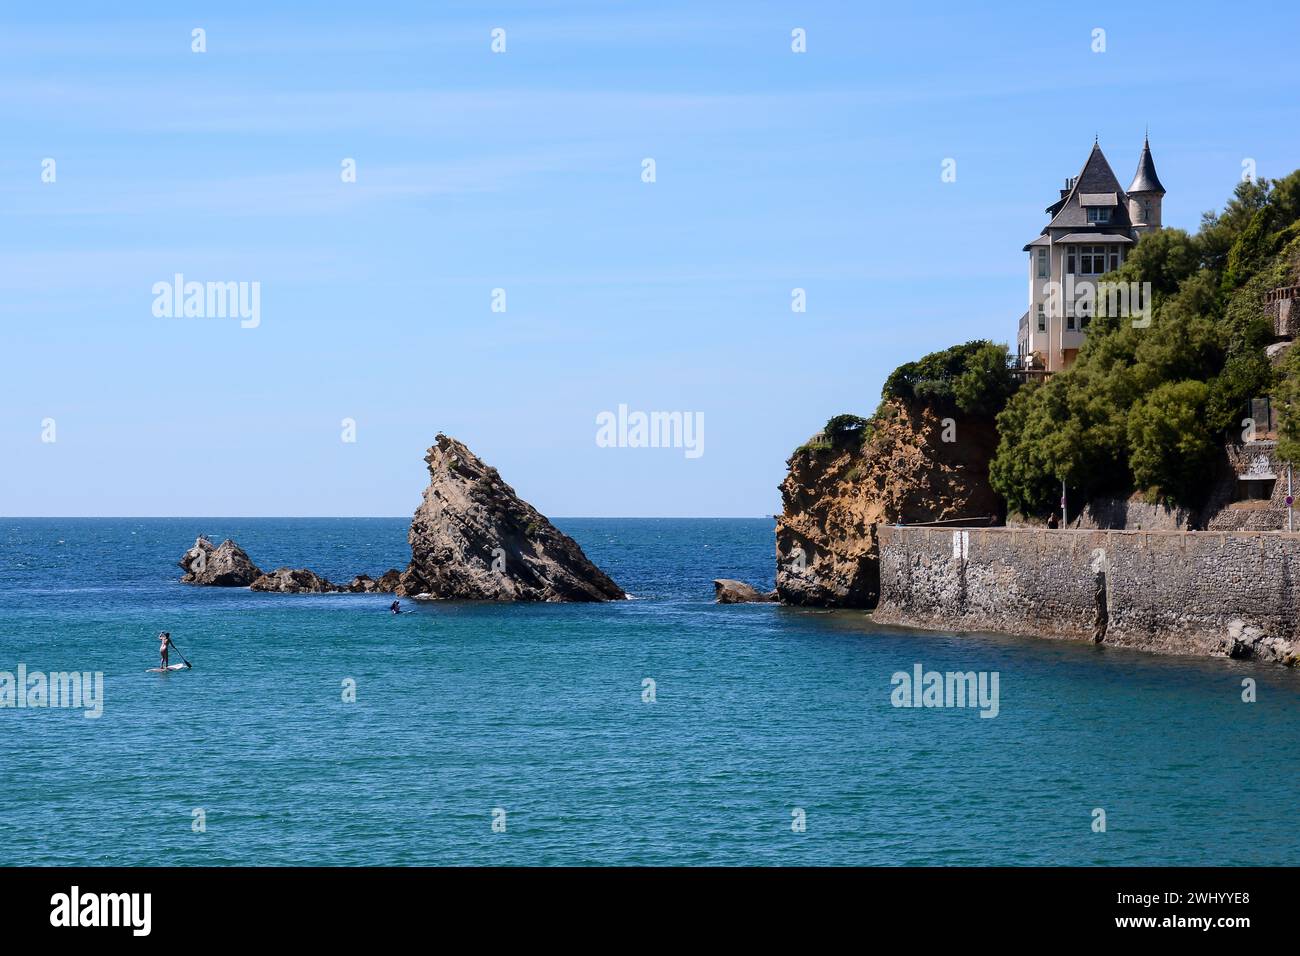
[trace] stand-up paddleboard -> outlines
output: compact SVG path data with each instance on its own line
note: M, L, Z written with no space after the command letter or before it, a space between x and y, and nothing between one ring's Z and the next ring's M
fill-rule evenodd
M172 664L165 668L160 667L150 668L145 672L156 673L160 673L172 671L176 671L182 669L186 669L191 666L186 663L175 663L177 664Z

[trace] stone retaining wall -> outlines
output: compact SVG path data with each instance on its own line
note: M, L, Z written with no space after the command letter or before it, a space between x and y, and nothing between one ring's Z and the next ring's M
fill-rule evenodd
M981 630L1087 640L1160 652L1251 658L1295 664L1300 653L1300 534L1240 531L1232 532L1055 530L1021 528L941 529L879 525L880 601L873 617L879 622L943 630Z

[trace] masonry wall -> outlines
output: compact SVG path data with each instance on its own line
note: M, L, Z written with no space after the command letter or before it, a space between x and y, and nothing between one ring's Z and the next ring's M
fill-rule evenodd
M991 631L1086 640L1153 651L1251 658L1295 664L1300 653L1300 534L1240 531L1221 532L1058 530L1020 528L952 529L883 526L879 526L880 600L873 619L885 623L945 630Z
M1231 476L1226 476L1215 484L1204 514L1204 526L1210 531L1246 530L1253 531L1280 530L1286 528L1288 507L1286 501L1288 491L1287 464L1277 457L1277 441L1261 440L1247 443L1226 445L1225 451ZM1241 476L1252 473L1269 473L1275 475L1268 497L1261 500L1233 501L1241 484Z

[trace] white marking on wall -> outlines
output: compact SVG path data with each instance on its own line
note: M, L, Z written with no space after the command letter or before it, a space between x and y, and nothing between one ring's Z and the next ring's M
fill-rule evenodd
M962 530L953 531L953 559L964 561L968 560L969 548L969 532Z

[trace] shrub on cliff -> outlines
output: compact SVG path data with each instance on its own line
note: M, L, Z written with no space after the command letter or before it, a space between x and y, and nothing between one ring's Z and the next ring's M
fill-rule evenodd
M1240 184L1222 214L1206 214L1196 236L1169 229L1144 236L1112 279L1151 283L1154 300L1151 325L1137 329L1129 319L1096 316L1073 366L1013 396L998 418L999 448L990 466L991 482L1012 509L1026 514L1045 513L1055 505L1062 482L1084 498L1139 490L1195 507L1208 491L1211 460L1225 441L1235 438L1250 398L1271 392L1275 376L1264 352L1273 332L1263 313L1264 294L1294 272L1300 259L1300 170L1281 180ZM1300 399L1300 380L1282 388ZM1299 359L1292 378L1300 378Z
M977 340L929 354L917 361L901 365L889 375L882 390L882 399L870 419L847 413L837 415L828 420L822 431L796 449L796 453L829 451L855 438L864 443L871 439L877 424L890 420L901 412L896 402L928 407L939 413L958 413L991 421L1020 383L1011 375L1007 347L987 340Z
M870 432L870 421L863 417L851 414L840 414L829 419L823 429L823 433L827 440L833 443L852 437L867 437Z
M882 390L883 400L896 399L923 404L936 410L961 412L969 415L990 418L1000 411L1017 388L1017 383L1009 368L1007 347L987 340L976 340L926 355L919 360L899 366L887 379Z

